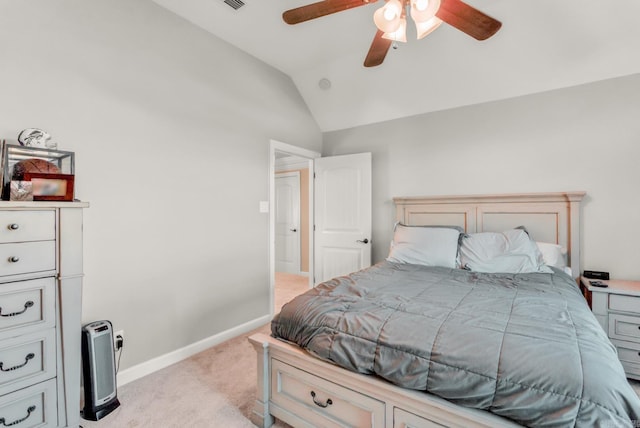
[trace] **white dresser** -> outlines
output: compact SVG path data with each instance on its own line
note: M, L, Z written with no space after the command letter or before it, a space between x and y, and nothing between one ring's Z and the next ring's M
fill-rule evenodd
M14 202L0 201L0 426L31 427L78 427L80 411L81 340L81 299L83 270L82 245L82 214L88 204L80 202Z

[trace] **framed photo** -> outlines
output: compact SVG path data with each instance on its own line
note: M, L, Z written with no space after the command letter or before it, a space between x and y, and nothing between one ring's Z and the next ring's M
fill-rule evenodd
M24 181L30 181L32 185L33 201L73 201L74 195L74 175L68 174L34 173L30 172L25 172L24 177Z

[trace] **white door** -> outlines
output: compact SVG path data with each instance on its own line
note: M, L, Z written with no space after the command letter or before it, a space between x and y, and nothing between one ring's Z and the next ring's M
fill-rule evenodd
M371 153L318 158L314 160L315 178L315 252L315 284L335 277L343 275L371 266Z
M300 274L300 177L299 172L275 174L275 271Z

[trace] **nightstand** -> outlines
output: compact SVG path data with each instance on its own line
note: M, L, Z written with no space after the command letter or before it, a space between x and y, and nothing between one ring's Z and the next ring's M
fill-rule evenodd
M619 358L625 370L627 377L640 380L640 281L607 280L602 282L608 284L607 288L591 286L589 282L594 279L581 277L581 289L594 314L613 344L617 349Z

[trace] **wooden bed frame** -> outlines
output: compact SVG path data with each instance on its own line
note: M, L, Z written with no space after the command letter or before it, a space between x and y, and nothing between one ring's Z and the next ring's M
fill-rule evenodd
M298 347L263 334L256 334L249 338L258 355L258 393L251 420L258 426L269 427L274 423L274 417L296 427L339 426L403 428L408 427L513 427L517 424L487 412L462 407L427 393L400 388L376 377L357 374L320 360ZM559 244L567 248L569 265L575 278L580 275L580 203L586 192L551 193L393 198L396 205L396 219L407 225L455 225L463 227L466 232L501 231L524 225L535 240Z

